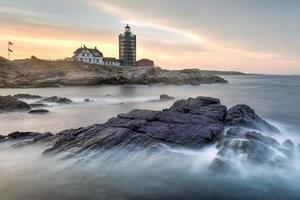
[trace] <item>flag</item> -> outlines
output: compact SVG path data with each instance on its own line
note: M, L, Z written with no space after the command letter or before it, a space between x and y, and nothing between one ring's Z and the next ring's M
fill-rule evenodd
M9 41L9 43L8 41L9 45L13 45L13 43Z
M9 48L8 50L9 52L13 52L14 51Z

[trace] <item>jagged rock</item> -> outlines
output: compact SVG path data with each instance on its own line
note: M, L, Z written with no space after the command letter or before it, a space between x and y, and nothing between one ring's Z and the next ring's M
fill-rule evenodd
M181 100L177 101L171 106L170 110L175 111L184 112L188 112L192 110L195 110L208 105L213 104L220 104L220 100L215 98L207 97L199 97L195 98L190 98L186 100Z
M173 104L170 109L166 109L162 111L143 110L135 109L125 114L119 114L117 117L109 119L105 124L96 124L86 127L66 130L54 135L45 136L41 134L33 133L15 133L8 138L17 138L22 141L21 138L28 138L30 142L26 141L25 144L33 144L36 142L43 142L51 144L51 147L43 152L46 154L64 152L74 156L81 155L92 150L123 149L146 149L161 148L161 146L165 146L193 148L200 148L206 145L215 143L216 141L221 140L219 144L220 150L218 154L220 161L215 161L213 168L218 170L220 165L227 166L230 162L231 156L245 154L247 159L254 163L268 163L275 162L279 163L285 159L278 156L273 152L282 152L282 146L274 139L255 132L244 131L241 127L244 125L243 121L259 122L264 121L256 115L250 110L243 110L243 114L239 119L234 121L237 126L228 130L224 137L222 137L228 113L226 107L217 99L206 97L198 97L178 101ZM254 121L249 120L249 116L255 116ZM265 126L271 126L267 122L263 122ZM238 121L242 123L239 127ZM44 136L44 139L37 139Z
M293 157L294 153L290 150L281 145L274 138L267 136L263 135L254 131L247 131L240 127L236 127L228 130L222 140L218 145L220 149L217 154L220 159L233 162L237 159L243 159L243 162L249 162L254 164L263 165L270 165L280 167L286 167Z
M295 147L295 144L290 140L289 139L285 140L285 141L282 145L287 148L292 149L296 148Z
M44 114L49 113L49 110L43 109L39 109L35 110L31 110L27 113L32 114Z
M175 98L165 94L161 94L163 95L160 95L160 100L163 101L174 100Z
M0 96L0 113L3 112L21 111L25 111L30 110L30 105L22 101L20 101L16 98L11 96Z
M256 115L255 111L253 109L246 105L237 105L229 109L228 113L227 113L225 121L227 126L238 126L253 129L259 131L267 131L275 133L278 133L279 131L276 127L270 124Z
M41 133L31 132L22 132L17 131L13 132L7 135L7 138L10 139L18 140L23 139L35 138L41 135Z
M73 102L73 101L67 98L63 98L55 96L51 96L53 97L48 97L44 98L41 100L35 103L52 103L65 104L69 104Z
M160 113L160 111L143 110L137 109L135 109L129 112L130 113L123 114L119 114L118 116L119 118L134 119L141 119L149 121L154 121L154 120L156 116L156 115Z
M20 99L18 98L25 99L41 99L42 97L38 95L24 94L17 94L12 96L15 96L13 97Z

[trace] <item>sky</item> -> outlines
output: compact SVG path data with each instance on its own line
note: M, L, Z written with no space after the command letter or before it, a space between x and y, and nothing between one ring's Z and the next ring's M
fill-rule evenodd
M118 57L118 35L124 31L124 26L128 23L132 27L132 31L137 35L137 58L148 58L154 60L157 65L164 68L173 69L193 68L217 70L232 70L253 73L284 74L300 74L300 1L295 0L183 0L70 0L0 0L0 56L7 57L7 41L14 42L12 58L17 59L27 58L33 55L45 59L60 59L71 56L78 47L85 45L89 47L98 47L106 57Z

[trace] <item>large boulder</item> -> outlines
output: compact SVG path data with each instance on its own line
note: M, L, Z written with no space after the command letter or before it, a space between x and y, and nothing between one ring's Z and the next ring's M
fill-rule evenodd
M21 111L26 111L31 109L30 105L22 101L20 101L16 98L11 96L0 96L0 113L3 112Z
M226 116L225 122L227 126L233 126L231 127L237 126L251 129L259 131L265 131L274 133L278 133L279 131L276 127L270 124L258 116L253 109L246 105L236 105L229 109Z

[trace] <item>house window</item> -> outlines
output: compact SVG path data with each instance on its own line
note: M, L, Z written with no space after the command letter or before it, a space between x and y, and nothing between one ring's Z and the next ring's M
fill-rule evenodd
M93 59L89 58L89 62L93 61L91 60Z
M96 59L96 62L99 63L99 59Z
M85 55L85 53L82 53L83 58Z

